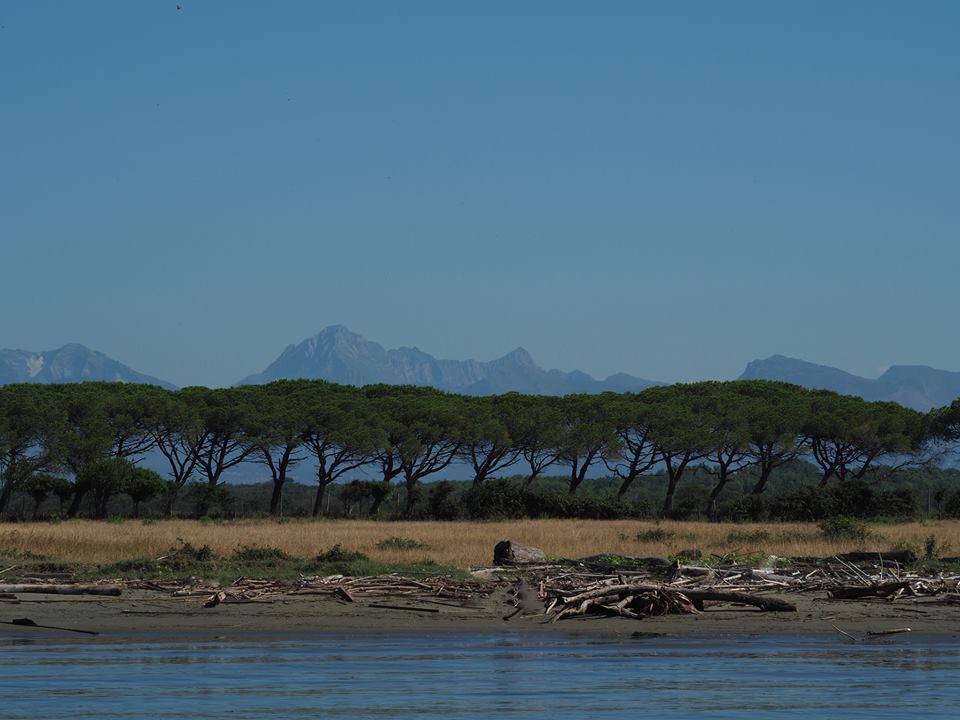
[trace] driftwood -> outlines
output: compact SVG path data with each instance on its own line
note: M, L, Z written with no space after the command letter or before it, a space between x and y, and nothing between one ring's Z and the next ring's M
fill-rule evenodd
M438 613L441 611L437 608L428 608L409 606L401 606L386 604L372 603L368 606L372 608L418 612L433 613Z
M893 550L881 552L852 552L839 555L839 558L848 562L864 562L875 563L879 560L884 561L894 561L903 565L908 565L916 562L917 558L914 552L908 549L902 550Z
M908 633L912 631L910 627L903 627L901 628L896 628L888 630L876 631L869 631L865 634L870 637L879 637L891 635L895 634Z
M100 633L94 631L47 625L41 625L29 618L16 618L9 621L0 621L0 623L10 625L25 627L31 627L86 634L95 636Z
M827 594L833 599L886 598L899 591L908 589L912 586L910 581L905 580L903 581L897 581L874 585L860 586L842 586L829 589Z
M726 602L753 606L765 611L796 611L795 605L778 598L756 595L738 591L713 588L692 588L676 584L644 583L608 583L601 580L597 585L572 594L547 589L545 593L547 605L546 614L558 609L552 623L564 617L590 614L615 615L636 619L654 615L673 614L691 614L704 611L704 601Z
M92 595L117 596L121 595L121 588L115 585L63 584L0 584L0 593L38 593L72 595L88 594Z
M715 601L751 605L767 612L797 612L796 606L779 598L762 596L739 592L712 590L704 590L684 588L681 592L691 600L699 610L703 610L703 601Z

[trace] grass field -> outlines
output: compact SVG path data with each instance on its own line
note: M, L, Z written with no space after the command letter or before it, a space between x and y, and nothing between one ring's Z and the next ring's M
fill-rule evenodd
M298 558L309 559L339 543L347 550L362 552L377 562L392 563L429 561L462 567L490 565L494 545L503 538L540 547L550 556L573 558L610 553L638 556L668 556L695 548L706 556L771 554L784 557L823 556L854 550L883 550L910 545L921 556L928 538L933 537L940 556L960 556L960 521L937 521L870 525L868 538L861 540L827 539L815 524L719 524L691 522L536 520L489 522L382 522L346 520L308 521L243 520L219 522L202 522L189 520L108 522L79 520L56 523L0 523L0 551L6 554L29 553L62 562L107 563L138 558L158 558L184 541L198 547L206 545L217 555L228 556L243 546L274 547Z

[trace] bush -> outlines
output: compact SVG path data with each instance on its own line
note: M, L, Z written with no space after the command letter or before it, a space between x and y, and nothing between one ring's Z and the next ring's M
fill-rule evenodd
M524 492L522 488L506 480L492 480L471 488L463 495L463 506L468 518L476 520L481 519L504 518L508 519L521 518L528 514L524 499Z
M762 520L767 513L767 502L763 496L755 495L746 495L739 498L723 510L721 514L726 517L737 522L756 521Z
M316 561L320 563L347 563L357 561L365 561L369 559L364 553L349 551L341 547L341 544L338 543L331 548L317 555Z
M733 531L728 534L727 543L731 544L740 542L753 543L764 542L769 540L769 532L760 529L749 531Z
M793 491L772 496L768 502L768 515L770 519L784 521L818 521L837 514L835 499L832 494L812 485L805 485L797 488Z
M674 537L676 533L666 530L661 527L656 527L637 533L635 537L638 542L664 542Z
M442 520L456 520L460 514L460 509L458 505L452 498L454 486L451 482L444 480L431 485L426 503L428 516L433 519Z
M380 549L409 550L425 550L431 547L428 543L414 539L402 537L393 536L377 542L376 546Z
M211 560L215 557L211 548L205 544L198 548L180 538L176 538L180 545L178 548L172 548L165 557L165 561L196 562L206 562Z
M278 548L244 545L237 549L234 553L232 557L234 561L259 563L264 562L276 562L293 561L297 559Z
M863 542L869 537L870 533L868 526L859 519L846 516L836 516L825 520L818 525L823 536L829 539L838 540L853 540L859 542Z

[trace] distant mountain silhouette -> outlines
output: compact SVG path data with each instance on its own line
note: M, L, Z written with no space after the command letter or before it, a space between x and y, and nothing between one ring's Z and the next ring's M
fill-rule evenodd
M778 380L816 389L829 389L842 394L857 395L869 400L894 401L906 406L923 411L949 404L960 395L960 372L951 372L923 366L893 366L877 379L863 378L832 367L819 365L780 355L774 355L768 358L749 362L739 379L761 379Z
M174 390L174 385L151 376L139 373L103 354L79 344L69 344L55 350L37 352L21 350L0 350L0 385L16 383L71 383L89 381L102 381L151 384Z
M472 360L440 360L416 348L402 348L387 350L340 325L335 325L296 345L290 345L263 372L246 377L238 384L260 384L283 378L323 379L334 382L359 386L378 383L430 386L447 391L473 395L497 394L514 391L532 394L557 395L611 391L638 391L660 383L619 373L601 381L579 371L567 372L540 369L526 350L519 348L498 359L488 362Z

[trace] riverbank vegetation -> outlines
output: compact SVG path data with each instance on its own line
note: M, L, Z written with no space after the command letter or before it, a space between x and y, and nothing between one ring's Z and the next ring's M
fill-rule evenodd
M301 380L225 389L189 388L178 391L124 384L12 385L0 388L0 515L24 517L107 517L112 514L203 517L256 514L357 515L400 518L478 519L522 517L772 519L816 519L835 515L912 517L919 514L960 515L960 484L955 471L941 469L940 462L960 436L960 402L924 415L894 403L876 402L770 381L707 382L656 387L637 393L545 397L515 394L481 397L454 395L423 387L375 385L362 388ZM242 465L259 467L269 497L225 484L229 474ZM454 467L469 468L469 482L437 482ZM309 502L291 477L312 475ZM145 457L162 472L145 469Z
M938 561L960 556L960 521L938 521L899 523L826 522L818 523L731 523L656 521L525 520L478 522L331 520L298 519L281 522L272 519L220 521L184 520L131 520L108 522L78 519L64 522L0 523L0 559L4 568L39 562L47 570L58 570L58 563L98 564L107 568L106 576L184 575L206 567L256 576L272 565L320 571L368 574L393 567L436 572L436 565L465 568L490 565L494 544L506 538L543 549L549 558L581 558L598 554L637 557L681 557L687 562L708 563L723 559L749 559L764 566L776 563L770 556L781 558L831 557L841 552L910 549L919 560Z

